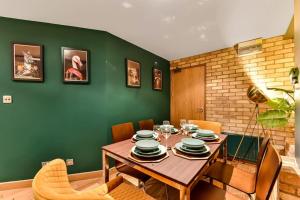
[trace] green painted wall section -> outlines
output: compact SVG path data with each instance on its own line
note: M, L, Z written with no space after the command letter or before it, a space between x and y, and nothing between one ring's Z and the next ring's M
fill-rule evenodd
M69 168L69 173L82 172L101 169L101 146L111 143L111 125L132 120L135 124L140 119L152 118L158 122L169 118L170 109L169 62L162 58L106 32L33 22L4 18L0 18L0 96L7 94L13 96L13 104L7 105L0 103L0 182L32 178L41 166L41 162L57 158L74 158L76 164ZM12 41L42 44L44 45L44 59L45 83L16 82L11 80L11 45ZM63 84L62 79L61 46L77 48L82 48L90 50L91 76L91 82L87 85L81 85ZM138 89L125 87L125 57L140 61L142 65L142 87ZM152 90L152 67L155 60L163 71L164 77L163 92Z

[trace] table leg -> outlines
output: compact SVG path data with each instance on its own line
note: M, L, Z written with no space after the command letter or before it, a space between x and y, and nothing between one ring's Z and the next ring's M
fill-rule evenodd
M186 196L186 188L182 187L180 190L180 200L185 200Z
M106 184L109 180L109 160L105 150L102 150L102 163L103 175L104 181Z
M186 200L190 200L191 192L191 188L189 188L191 187L187 188L186 193Z
M227 149L228 151L227 144L227 138L226 140L223 144L223 157L225 164L227 161L227 153L228 155Z

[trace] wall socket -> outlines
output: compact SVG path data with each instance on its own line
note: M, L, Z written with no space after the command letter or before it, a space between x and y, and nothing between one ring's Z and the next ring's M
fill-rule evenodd
M45 162L41 162L42 167L48 164L49 161L43 161Z
M3 104L11 104L12 102L12 96L10 95L3 95Z
M73 166L74 164L74 160L72 159L66 159L66 165L69 166Z

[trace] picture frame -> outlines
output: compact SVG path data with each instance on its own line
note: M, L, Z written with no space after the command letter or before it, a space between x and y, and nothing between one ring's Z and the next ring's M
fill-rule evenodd
M61 50L62 55L63 81L65 83L70 83L85 84L89 83L90 79L90 75L89 56L89 51L85 49L81 49L66 47L62 47Z
M127 87L140 88L141 86L141 63L137 61L136 61L126 58L125 61L126 79L126 85Z
M163 75L162 70L155 67L153 67L152 70L152 86L153 90L155 90L162 91L163 87Z
M17 81L39 82L43 82L44 80L44 74L43 51L43 45L36 44L26 43L13 42L11 46L12 46L12 80Z

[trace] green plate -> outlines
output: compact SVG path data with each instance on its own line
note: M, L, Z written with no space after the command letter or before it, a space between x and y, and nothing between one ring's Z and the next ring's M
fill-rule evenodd
M133 135L133 139L136 141L143 140L147 139L145 140L149 139L148 140L150 139L151 141L151 139L156 140L158 138L158 134L156 133L155 132L151 138L143 138L136 135L138 134Z
M154 158L159 157L165 154L166 154L167 150L165 146L161 145L158 146L158 147L160 151L160 153L158 154L147 155L138 153L135 149L136 149L136 146L134 146L131 150L132 154L133 154L138 157L143 158Z
M205 146L204 146L200 148L195 149L193 148L189 148L187 147L183 144L181 147L181 149L185 150L183 151L194 152L201 152L206 150Z
M219 136L215 134L211 137L199 136L199 134L195 133L193 133L192 136L193 138L205 141L214 141L219 139Z
M148 151L143 151L137 148L136 147L134 151L138 154L145 155L155 155L160 153L162 151L158 148L154 150Z
M182 147L183 146L182 142L180 142L176 144L175 147L176 149L183 153L193 155L202 155L210 152L210 148L206 145L204 145L206 149L205 151L197 152L193 152L184 150Z

